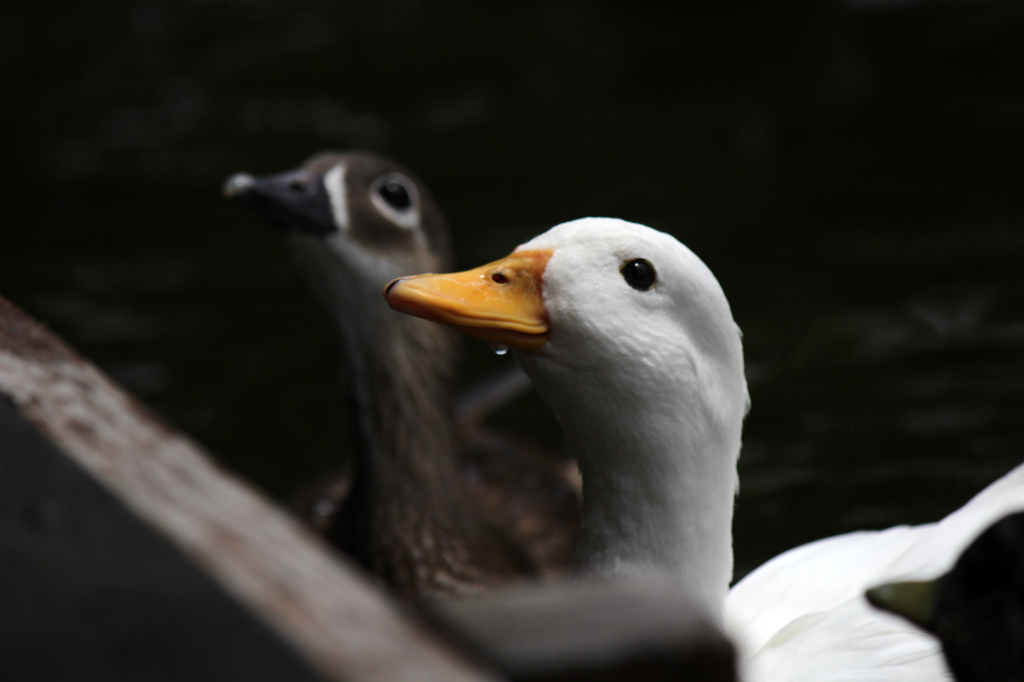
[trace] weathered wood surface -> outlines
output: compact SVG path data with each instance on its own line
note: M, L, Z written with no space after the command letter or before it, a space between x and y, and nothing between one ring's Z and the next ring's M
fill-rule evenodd
M0 678L8 682L48 682L59 679L80 682L177 682L220 682L230 679L320 682L324 680L294 649L231 597L164 537L152 530L22 417L10 402L0 399Z
M227 645L251 658L224 672L220 679L480 680L489 678L415 623L381 593L278 508L214 464L198 446L148 414L90 364L9 303L0 299L0 396L9 402L3 413L6 441L0 444L0 464L8 473L0 502L6 521L0 529L8 538L0 543L0 610L0 632L12 646L0 652L13 655L13 647L35 647L38 655L56 657L86 650L82 642L101 648L121 645L120 657L134 662L162 652L138 647L147 607L180 619L140 640L152 649L193 627L197 662L215 658ZM136 544L150 560L138 569L164 572L148 584L145 575L120 575L115 570L133 554L123 543ZM104 533L104 524L121 524L116 509L121 506L140 522L123 536ZM52 494L31 497L32 482L49 484ZM98 543L104 549L85 558L73 550ZM103 632L119 632L129 639L121 642L99 641ZM17 456L36 456L38 470L23 466ZM83 472L100 485L91 488L74 479ZM160 679L198 679L171 671ZM194 574L177 570L190 563L202 570ZM256 623L246 622L246 609L259 616ZM151 598L151 603L129 604L134 598ZM47 457L67 460L63 466L46 461ZM79 614L61 613L61 609L84 608ZM215 584L203 585L203 574L213 577ZM172 596L160 594L159 579ZM90 629L89 620L106 625Z
M704 682L733 682L736 678L734 649L717 626L687 598L668 585L657 582L614 582L583 580L555 585L516 585L486 597L435 604L434 616L469 647L482 653L491 664L517 682L640 681L685 680Z

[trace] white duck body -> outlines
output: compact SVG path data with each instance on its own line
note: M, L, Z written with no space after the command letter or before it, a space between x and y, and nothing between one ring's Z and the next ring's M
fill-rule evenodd
M731 523L742 422L748 405L740 338L721 288L704 263L670 236L642 226L613 219L585 219L558 226L517 249L510 257L467 273L400 280L388 287L391 306L525 349L516 356L559 418L583 473L583 535L576 559L579 569L610 574L669 573L714 613L723 614L727 632L737 639L744 680L933 680L949 677L933 639L897 618L868 609L863 590L882 581L932 576L947 570L963 547L995 519L1024 505L1024 468L1017 468L939 524L850 534L815 542L784 553L747 577L726 596L732 568ZM434 281L471 275L493 288L518 283L517 263L534 253L547 253L534 288L542 293L545 324L534 340L524 334L499 331L505 322L490 310L458 310L451 301L430 293ZM625 281L623 265L637 258L647 259L658 275L652 287L638 291ZM512 296L498 289L488 296Z
M787 680L818 679L826 670L832 680L929 680L952 679L941 655L938 642L907 622L871 609L863 595L867 589L884 582L931 579L948 571L965 548L992 523L1011 512L1024 509L1024 467L1018 466L939 522L917 526L900 526L881 531L865 531L828 538L792 549L767 562L733 587L726 600L725 623L740 649L745 680Z

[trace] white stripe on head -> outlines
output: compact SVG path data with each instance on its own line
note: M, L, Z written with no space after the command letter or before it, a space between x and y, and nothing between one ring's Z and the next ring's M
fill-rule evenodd
M339 163L330 169L323 177L324 186L329 198L335 223L339 231L347 232L350 227L347 194L345 179L346 167L345 163Z

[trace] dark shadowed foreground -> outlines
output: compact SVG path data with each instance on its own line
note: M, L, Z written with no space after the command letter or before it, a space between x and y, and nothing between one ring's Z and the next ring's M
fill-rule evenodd
M220 680L242 676L250 680L562 680L675 679L683 669L696 680L729 682L735 678L732 649L719 630L683 597L656 585L533 585L484 600L454 604L440 611L440 630L410 614L276 506L212 463L209 456L170 426L156 420L92 366L19 310L0 298L0 511L0 626L0 651L6 680Z

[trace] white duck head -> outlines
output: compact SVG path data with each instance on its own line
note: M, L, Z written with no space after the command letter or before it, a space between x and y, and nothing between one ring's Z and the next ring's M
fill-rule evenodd
M523 245L503 260L463 273L405 278L391 283L384 294L392 308L441 322L493 342L518 348L517 358L558 417L580 464L584 483L583 536L575 561L585 571L626 575L657 573L670 575L715 613L719 613L732 573L731 523L743 419L749 406L740 335L723 291L709 269L695 254L667 233L617 219L587 218L559 225Z

